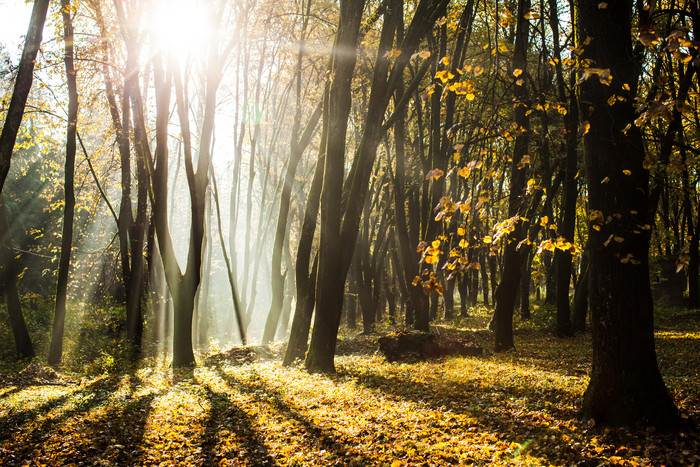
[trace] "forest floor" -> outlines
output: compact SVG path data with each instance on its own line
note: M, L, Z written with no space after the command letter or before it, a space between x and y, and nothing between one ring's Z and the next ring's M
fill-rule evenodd
M135 370L90 377L53 372L35 364L22 372L0 375L0 465L340 465L344 466L493 465L700 465L700 313L674 309L658 320L656 338L661 372L689 428L670 436L647 430L611 430L580 421L579 410L590 367L589 334L561 340L544 330L522 328L516 331L516 351L494 355L489 332L468 330L469 325L483 326L482 316L464 321L462 328L438 327L439 332L466 335L482 344L486 352L480 357L452 357L432 362L388 363L377 351L376 336L347 337L340 342L336 376L310 375L300 367L284 368L279 362L281 345L267 349L237 349L203 360L195 370L173 372L163 363L151 362Z

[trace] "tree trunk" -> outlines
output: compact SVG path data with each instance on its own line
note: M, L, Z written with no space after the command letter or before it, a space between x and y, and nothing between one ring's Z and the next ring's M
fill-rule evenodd
M576 216L577 182L576 177L578 169L577 150L578 104L574 87L575 83L571 79L572 89L568 97L569 107L565 117L566 137L566 152L563 199L561 221L559 227L559 235L566 241L574 243ZM559 249L555 251L557 267L556 274L557 280L556 301L557 305L556 332L558 336L568 336L572 335L570 313L570 285L572 261L572 251ZM556 0L550 0L550 25L554 39L554 53L556 64L557 87L560 100L565 101L567 97L565 90L559 41L559 21Z
M624 128L635 120L634 100L640 69L634 58L631 39L632 0L611 0L605 9L599 8L599 1L579 1L577 14L583 37L591 36L592 40L585 48L582 58L592 60L598 68L609 71L612 81L604 85L595 75L581 85L581 101L591 104L596 111L586 116L591 128L585 136L585 149L591 217L591 224L600 226L600 230L590 229L590 298L593 359L590 383L584 394L583 416L600 424L618 426L651 425L668 431L680 426L678 412L667 391L657 365L653 329L653 305L649 280L649 232L635 227L649 222L649 173L643 166L644 151L641 132L634 124L624 133ZM610 107L606 102L613 94L622 96L626 99ZM606 240L611 236L622 238L623 242ZM630 90L622 89L626 83ZM612 221L604 222L609 215Z
M52 336L49 350L48 361L49 365L56 366L60 364L62 357L64 328L65 322L67 293L72 245L74 212L75 208L74 177L78 107L77 79L74 63L74 48L71 0L61 0L61 8L64 30L65 55L64 59L66 71L69 102L68 107L68 118L65 169L64 196L65 201L64 209L61 250L59 262L55 308Z
M581 271L575 288L574 301L574 307L572 315L572 332L581 332L585 331L586 318L588 314L589 267L589 258L588 245L582 256L581 265Z
M319 267L316 286L316 317L310 345L305 364L308 370L314 372L335 372L334 357L342 300L344 277L341 261L338 260L341 228L341 202L345 157L345 147L347 124L351 103L351 84L356 57L357 39L365 0L355 1L341 0L338 32L332 53L332 69L334 78L330 86L328 120L324 122L324 126L328 126L327 140L325 150L325 166L321 199L321 229L319 249Z
M16 139L22 120L26 103L32 84L36 57L41 43L44 25L50 0L35 0L19 66L14 88L0 137L0 193L1 195L10 167L10 162Z
M493 317L494 327L495 348L497 352L514 348L513 335L513 315L517 291L521 273L521 267L520 256L517 247L526 234L521 220L515 220L515 229L506 236L504 252L504 265L501 280L494 296L496 302L496 306ZM526 111L527 105L518 105L515 110L515 123L525 131L515 137L512 162L508 214L510 218L520 216L525 195L526 177L525 163L520 162L527 153L529 144L529 119ZM527 79L527 54L529 38L529 20L524 17L530 9L530 0L518 0L517 21L515 45L513 55L513 70L522 70L519 75L523 81ZM515 85L514 95L515 99L523 104L527 104L527 85L524 81L521 85ZM523 292L528 293L528 289Z
M3 197L4 196L0 195L0 289L4 292L6 299L6 303L15 342L16 349L20 357L25 358L30 358L35 355L31 341L22 312L22 308L17 286L17 274L14 253L14 249L12 244L8 219Z

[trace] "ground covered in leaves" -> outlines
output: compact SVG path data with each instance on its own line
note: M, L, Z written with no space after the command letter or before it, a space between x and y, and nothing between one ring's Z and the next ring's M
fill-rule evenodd
M344 466L465 465L700 465L700 434L695 427L700 418L700 314L679 312L658 323L657 341L660 368L689 428L670 436L652 431L610 430L580 421L578 412L590 365L589 335L559 340L544 330L522 329L516 332L517 351L493 355L489 332L441 328L437 331L464 335L483 344L483 357L451 357L429 362L389 363L376 351L378 335L347 338L340 342L336 376L309 375L299 367L283 368L278 361L279 349L235 349L207 358L195 370L174 373L164 364L151 363L135 370L89 378L52 372L36 364L0 377L0 465L340 465Z

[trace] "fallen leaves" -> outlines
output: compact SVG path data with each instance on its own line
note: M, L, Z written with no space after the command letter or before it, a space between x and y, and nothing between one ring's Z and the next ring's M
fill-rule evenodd
M111 375L64 386L6 386L0 393L0 465L44 464L171 465L388 465L571 465L583 461L591 465L697 464L700 460L700 435L692 430L673 437L643 430L610 430L580 421L578 413L590 366L589 335L563 340L538 330L520 329L515 332L518 351L477 357L457 357L435 362L389 364L376 354L376 337L364 336L341 340L336 376L311 375L299 368L282 368L274 358L279 356L279 349L233 349L207 361L209 366L174 375L166 365L152 366L130 373ZM661 320L657 339L660 367L684 417L696 420L700 412L700 387L698 380L700 333L696 332L700 316L696 313ZM470 337L489 350L491 332L440 328L441 336Z

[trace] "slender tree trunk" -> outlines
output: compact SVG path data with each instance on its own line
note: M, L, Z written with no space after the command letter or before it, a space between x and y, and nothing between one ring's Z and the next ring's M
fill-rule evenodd
M585 331L586 318L588 314L589 275L589 258L588 245L586 248L582 256L581 265L581 271L575 288L574 301L574 306L572 316L572 332L581 332Z
M291 191L299 161L310 141L321 115L322 107L318 106L308 123L300 139L294 134L289 162L285 172L278 217L272 253L271 270L271 291L272 295L270 308L266 322L262 340L262 344L268 344L273 341L278 324L283 300L284 284L281 272L282 251L286 236L287 228L287 222L290 206Z
M53 331L49 350L48 361L49 365L56 366L60 364L62 357L64 328L66 312L67 290L70 268L70 262L72 247L73 225L75 205L74 184L74 174L76 147L76 139L78 108L77 78L74 63L74 39L72 19L72 10L70 0L61 0L61 9L64 27L65 58L64 59L66 71L69 102L68 107L68 118L65 169L64 196L65 201L64 210L61 249L59 262Z
M16 349L20 357L25 358L30 358L35 355L31 341L22 312L21 303L17 286L17 272L15 262L14 249L11 240L10 230L4 200L2 194L0 196L0 290L2 290L6 298L6 303L15 342Z
M584 394L583 413L585 418L595 420L596 424L633 426L641 423L668 430L677 428L680 424L678 412L666 389L657 364L653 330L653 305L649 280L649 232L635 231L637 226L650 222L649 173L643 166L644 152L641 131L634 125L624 133L624 128L635 119L634 101L640 69L632 51L631 0L611 0L603 10L595 0L578 2L577 17L584 37L590 36L592 40L585 48L582 58L592 60L598 68L609 71L612 81L606 85L594 76L581 85L581 101L589 103L596 110L585 117L591 126L584 140L592 223L599 226L600 230L590 229L590 298L593 357L590 383ZM622 96L626 99L610 107L606 102L613 94ZM611 235L623 238L622 242L606 242ZM613 220L599 224L598 219L609 217ZM623 84L628 84L629 90L623 89ZM600 183L608 178L610 183Z
M10 162L16 139L22 120L26 103L32 84L36 57L41 43L44 25L50 0L35 0L25 41L13 92L0 136L0 193L1 195L10 167Z
M302 359L306 351L315 301L315 287L318 263L318 257L315 258L311 272L308 271L311 263L311 253L319 210L325 163L325 149L329 127L325 124L328 120L329 101L328 86L324 92L323 113L324 124L321 139L321 149L310 188L305 209L297 252L295 272L296 276L296 295L297 299L288 343L282 365L288 366L298 359Z
M521 272L520 257L517 247L526 234L523 230L522 220L517 220L514 231L508 234L505 241L503 274L499 285L494 296L496 303L493 320L494 326L495 350L502 351L514 348L513 335L513 314ZM525 193L526 177L526 171L522 159L527 154L529 143L529 120L526 110L527 105L517 105L515 111L515 123L525 131L516 137L513 152L508 214L512 218L521 215ZM529 36L529 20L524 17L530 9L530 0L518 0L516 36L513 59L513 70L521 70L521 75L523 80L527 79L527 55ZM516 100L524 104L528 97L526 85L524 81L522 84L514 86Z
M32 84L36 57L41 43L43 31L49 4L49 0L35 0L12 95L0 136L0 195L1 195L10 167L11 158L24 113L26 103ZM21 357L32 357L34 353L22 313L17 286L17 275L14 256L4 200L0 197L0 246L4 251L0 253L0 284L6 292L8 311L10 316L16 347Z
M574 243L576 216L577 185L576 176L578 169L577 148L578 104L574 87L573 78L571 84L572 89L568 97L569 107L565 117L566 137L566 152L562 214L559 229L559 235L566 241ZM559 336L572 336L570 312L570 284L573 253L569 250L555 249L557 267L556 274L557 281L556 296L557 307L556 332ZM554 53L556 64L557 87L560 100L564 101L567 97L565 90L559 42L559 21L556 0L550 0L550 25L554 39Z

